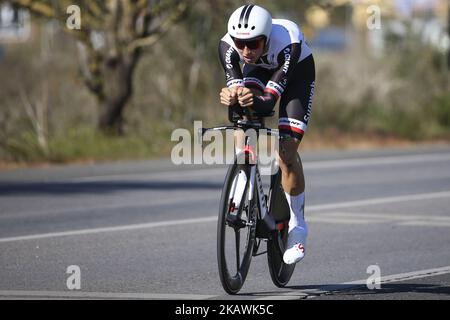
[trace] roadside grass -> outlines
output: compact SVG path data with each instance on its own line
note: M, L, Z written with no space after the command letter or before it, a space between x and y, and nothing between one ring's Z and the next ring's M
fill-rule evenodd
M146 134L134 133L123 136L109 136L98 132L90 127L71 128L64 133L49 139L48 149L44 150L39 144L35 135L31 131L25 132L8 143L7 150L3 147L0 154L1 158L0 169L17 166L31 166L44 163L63 164L78 162L100 162L124 160L139 160L161 158L170 158L172 148L179 142L171 140L171 131L166 129ZM312 124L300 147L302 151L324 149L362 149L396 147L409 147L422 144L437 143L448 143L450 139L450 132L449 128L436 123L423 126L414 117L405 122L408 115L390 116L388 122L385 118L368 125L371 129L363 128L364 120L358 119L360 124L350 129L348 127L344 130L336 126L322 128ZM211 142L205 142L205 146ZM394 130L398 134L393 134Z
M72 128L61 134L49 138L47 148L43 149L32 131L28 131L3 145L0 155L4 163L40 163L44 162L55 163L63 163L93 161L111 161L120 160L143 159L167 156L170 152L170 132L162 133L161 131L157 136L153 133L146 135L135 133L123 136L112 136L106 135L97 131L91 127L81 127L79 128Z

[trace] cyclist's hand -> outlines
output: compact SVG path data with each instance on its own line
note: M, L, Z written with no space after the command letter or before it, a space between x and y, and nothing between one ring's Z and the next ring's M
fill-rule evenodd
M223 87L220 93L220 99L221 103L227 106L231 106L236 104L238 102L237 95L237 89L236 87L232 88L225 87L224 89Z
M238 100L239 104L243 107L252 107L253 105L254 93L248 88L243 87L238 89Z

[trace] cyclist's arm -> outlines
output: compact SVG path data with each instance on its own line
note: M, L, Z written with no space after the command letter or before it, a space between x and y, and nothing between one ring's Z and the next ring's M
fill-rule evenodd
M240 58L238 53L231 45L224 41L222 39L219 44L219 56L220 60L225 72L226 81L227 83L227 87L240 87L244 86L242 72L239 64Z
M298 61L301 54L301 43L292 43L283 49L279 54L277 58L280 66L278 70L273 75L267 84L263 94L254 97L254 109L265 113L272 111L277 101L286 88L288 83L289 78Z

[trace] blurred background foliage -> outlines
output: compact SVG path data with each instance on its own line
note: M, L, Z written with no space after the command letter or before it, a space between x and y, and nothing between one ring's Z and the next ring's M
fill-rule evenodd
M80 69L80 60L76 39L63 30L63 26L55 21L31 15L29 36L23 41L5 40L5 32L0 30L0 162L65 162L69 161L131 159L169 156L174 143L170 139L172 131L177 128L193 129L193 120L202 120L205 127L227 123L227 110L219 104L218 93L225 81L217 54L218 41L225 34L228 15L244 2L231 0L205 1L192 1L185 15L156 43L144 51L133 75L134 92L125 109L122 135L112 135L98 130L97 124L100 111L96 99L84 85ZM293 19L300 24L315 54L317 77L313 114L303 148L346 147L365 144L387 145L394 141L407 142L450 141L450 82L449 71L448 2L439 0L423 1L402 0L392 1L372 0L298 1L261 1L256 2L271 11L274 17ZM367 24L374 16L372 4L381 9L381 29L370 30ZM276 118L269 123L276 127ZM5 6L6 1L0 1L0 6Z

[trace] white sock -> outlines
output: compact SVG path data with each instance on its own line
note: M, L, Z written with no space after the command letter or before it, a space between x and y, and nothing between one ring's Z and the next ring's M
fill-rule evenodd
M306 232L307 228L306 223L304 217L305 193L304 192L296 196L292 196L285 192L286 198L288 202L290 209L289 232L296 227L303 228Z

